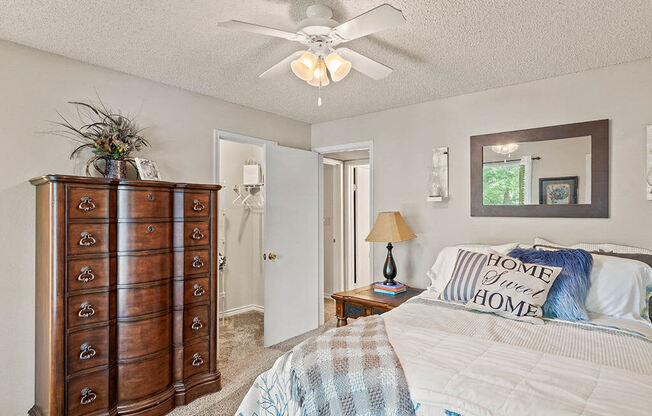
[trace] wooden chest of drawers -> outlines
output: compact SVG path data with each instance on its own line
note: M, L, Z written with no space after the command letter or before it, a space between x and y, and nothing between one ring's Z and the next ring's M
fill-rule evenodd
M33 415L161 415L204 394L220 390L220 376L216 359L218 335L217 302L217 197L219 186L146 181L120 181L112 179L49 175L30 180L36 187L36 370L35 403L29 413Z

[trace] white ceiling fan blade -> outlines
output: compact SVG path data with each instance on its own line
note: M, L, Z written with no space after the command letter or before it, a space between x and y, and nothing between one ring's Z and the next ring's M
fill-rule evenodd
M391 74L392 68L371 59L347 48L338 48L335 52L345 59L351 62L352 68L365 75L375 80L379 80L384 78Z
M333 28L331 34L340 38L342 42L348 41L403 24L406 20L401 11L388 4L383 4Z
M233 20L228 20L230 21L219 22L218 26L230 29L250 32L270 36L277 37L293 41L300 41L304 38L298 34L260 25Z
M287 72L290 68L290 65L292 61L299 58L305 51L297 51L282 60L258 76L261 78L267 79L275 77Z

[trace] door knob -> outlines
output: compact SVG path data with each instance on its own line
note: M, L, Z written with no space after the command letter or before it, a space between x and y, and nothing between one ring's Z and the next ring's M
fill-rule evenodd
M273 253L271 251L268 255L268 259L271 260L275 260L277 256Z

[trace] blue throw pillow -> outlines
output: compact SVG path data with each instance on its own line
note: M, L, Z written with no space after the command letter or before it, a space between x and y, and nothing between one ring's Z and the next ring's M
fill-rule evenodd
M593 260L592 256L587 251L580 249L567 249L552 251L528 249L514 249L507 255L517 258L525 263L531 263L549 266L562 267L562 271L551 287L546 301L543 306L544 317L561 319L571 321L588 321L588 316L585 307L585 302L590 286L590 276Z

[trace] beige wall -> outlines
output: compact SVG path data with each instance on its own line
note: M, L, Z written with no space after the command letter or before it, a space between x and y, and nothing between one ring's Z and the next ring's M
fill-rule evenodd
M56 109L68 114L71 110L66 101L93 98L97 92L106 103L138 118L154 148L142 154L159 162L164 179L179 181L213 182L213 128L279 141L283 145L301 148L309 147L310 126L306 124L146 80L9 43L0 40L0 219L0 251L3 265L0 283L0 313L1 319L0 362L3 376L0 380L0 415L23 415L33 403L34 357L34 189L28 182L29 178L48 173L81 173L81 164L68 160L71 146L64 138L38 133L53 128L46 122L57 120Z
M312 125L312 147L370 140L374 142L374 210L400 210L418 238L395 244L394 252L400 280L419 287L427 286L426 271L432 264L438 251L445 245L469 242L498 243L508 241L531 242L536 235L564 243L579 241L606 241L652 247L652 203L645 200L645 125L652 122L652 59L617 66L388 110L347 119ZM469 186L470 182L469 153L469 137L473 135L592 120L611 118L611 164L610 219L502 218L470 218ZM442 203L425 202L431 147L450 146L450 200ZM374 269L380 273L385 254L382 244L374 244Z
M238 196L233 190L234 185L243 184L243 166L246 160L254 160L262 165L264 161L264 151L262 146L239 143L226 140L220 140L220 171L219 182L224 186L221 210L225 213L224 230L225 242L224 253L227 259L222 275L226 296L224 310L228 312L235 309L252 305L264 307L264 285L262 269L262 252L263 210L258 208L246 209L240 205L233 205L232 201Z

